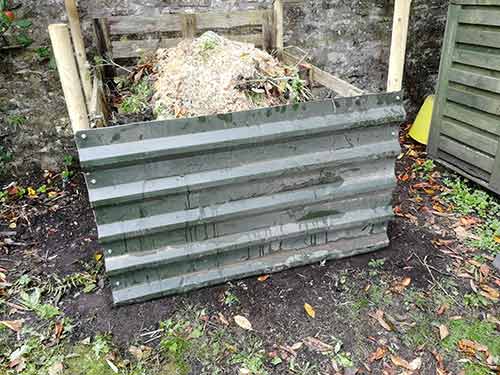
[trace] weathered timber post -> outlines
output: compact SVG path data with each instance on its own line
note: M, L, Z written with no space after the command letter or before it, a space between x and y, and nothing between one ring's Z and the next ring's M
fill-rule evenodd
M72 127L74 132L89 128L89 123L87 109L83 92L79 77L77 65L74 55L69 30L67 24L53 24L49 26L49 33L60 79L63 90Z
M77 8L75 0L65 0L65 4L74 48L79 71L87 106L90 106L92 91L92 87L89 67L85 51L85 46L80 24L79 14Z
M411 2L411 0L395 0L392 34L388 75L387 88L387 92L392 92L401 91L405 61L409 17Z

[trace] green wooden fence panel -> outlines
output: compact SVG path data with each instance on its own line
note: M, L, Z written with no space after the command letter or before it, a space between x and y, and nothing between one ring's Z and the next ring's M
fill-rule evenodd
M99 239L105 250L105 265L111 282L114 304L122 304L172 294L247 276L277 271L326 259L333 259L376 250L388 245L387 224L392 217L391 196L395 185L394 162L399 153L398 126L405 116L399 93L392 93L346 98L261 109L221 115L164 121L155 121L80 131L75 135L82 165L85 171L90 200L96 216Z
M429 140L428 153L434 159L464 176L495 192L500 194L500 0L453 0L449 7L448 18L442 51L437 92L437 98L433 113Z

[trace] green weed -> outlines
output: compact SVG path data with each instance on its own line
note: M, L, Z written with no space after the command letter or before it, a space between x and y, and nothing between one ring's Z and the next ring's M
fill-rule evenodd
M19 126L23 125L27 122L27 118L25 116L17 115L12 115L7 118L7 124L11 126Z
M482 219L482 223L476 226L474 234L476 239L468 240L468 244L479 249L496 253L500 251L500 202L483 190L472 188L459 178L457 179L445 179L444 183L450 190L443 195L444 199L453 206L454 210L463 215L475 215Z
M417 173L421 173L421 174L424 179L428 179L430 176L435 167L434 161L430 159L426 159L422 164L415 164L413 167L413 171Z
M21 290L20 296L23 304L29 309L35 312L40 318L45 319L50 319L54 318L60 314L60 310L56 307L49 304L45 304L41 303L41 295L42 293L40 288L34 288L33 293L29 294Z
M149 81L146 77L140 81L132 85L129 89L130 93L124 97L122 102L119 107L119 111L126 114L140 113L144 111L149 107L149 103L151 98L153 94L153 90Z

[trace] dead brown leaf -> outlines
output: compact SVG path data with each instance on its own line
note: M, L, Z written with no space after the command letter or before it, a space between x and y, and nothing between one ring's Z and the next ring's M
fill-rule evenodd
M322 353L329 352L333 351L333 346L332 346L321 341L313 337L306 337L308 338L304 339L304 343L306 346L312 350Z
M252 325L248 319L242 316L238 315L237 314L234 318L235 323L240 327L245 330L253 330Z
M373 313L368 314L373 318L377 320L377 321L385 330L389 331L393 331L393 327L384 319L384 313L382 310L378 309Z
M447 337L449 336L449 331L446 325L442 324L440 325L439 326L439 331L440 339L443 340Z
M257 279L258 281L263 282L264 282L269 279L270 275L261 275L263 276L259 276Z
M368 362L371 363L381 360L385 356L387 352L387 348L385 347L378 347L375 351L371 353L368 359Z
M20 319L22 320L3 321L0 321L0 324L2 324L8 328L16 332L20 332L21 331L24 320Z
M500 292L496 289L486 284L481 284L480 287L482 290L480 294L489 299L493 301L498 302L500 299Z
M476 352L488 352L488 348L487 347L476 342L471 340L465 339L460 339L457 344L459 349L459 350L469 355L474 356L475 356Z
M63 322L59 321L55 323L54 332L54 337L56 340L60 339L61 336L64 330Z
M443 303L438 309L436 313L439 315L443 315L449 308L449 305L447 303Z

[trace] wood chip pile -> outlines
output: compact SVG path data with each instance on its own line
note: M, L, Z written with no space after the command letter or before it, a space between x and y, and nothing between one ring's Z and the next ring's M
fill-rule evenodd
M251 109L301 101L310 100L310 93L304 81L300 79L296 68L284 66L281 62L269 54L247 43L232 41L209 31L197 38L184 40L175 47L157 50L154 86L153 105L158 119L167 119L217 114Z

